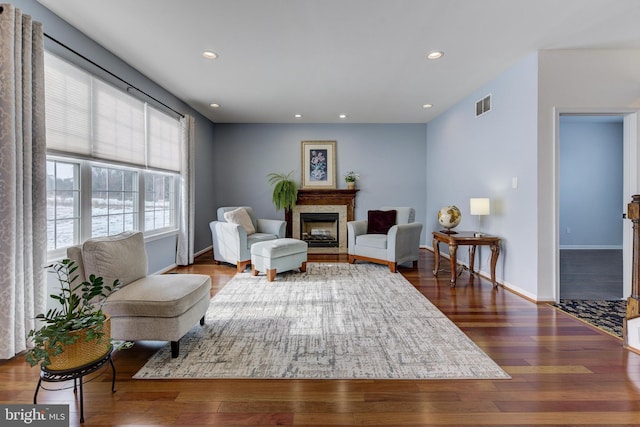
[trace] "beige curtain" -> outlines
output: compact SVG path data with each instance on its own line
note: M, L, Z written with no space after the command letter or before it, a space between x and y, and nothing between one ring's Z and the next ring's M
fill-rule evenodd
M34 316L45 309L46 301L46 163L44 97L43 31L41 24L22 14L20 10L9 4L0 4L0 359L8 359L27 348L27 334L35 325Z
M195 127L195 119L189 115L185 115L181 120L181 144L182 148L181 159L181 181L180 220L176 256L176 264L181 265L188 265L194 263L194 206L195 199L194 190L194 163Z

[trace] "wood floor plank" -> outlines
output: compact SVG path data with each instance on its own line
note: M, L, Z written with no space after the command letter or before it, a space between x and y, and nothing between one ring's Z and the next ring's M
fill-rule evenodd
M379 414L355 414L356 425L379 426L463 426L514 426L518 425L525 426L550 426L569 425L575 427L584 425L625 426L637 426L640 412L593 412L571 413L562 411L554 412L533 412L463 413L458 414L422 413L388 413L383 415Z
M317 413L296 413L294 416L294 424L311 426L315 425L320 426L341 426L354 425L355 419L352 413L333 413L329 414Z
M137 342L133 349L114 353L113 358L117 371L116 392L111 394L109 370L85 386L85 417L87 426L136 425L339 425L399 426L528 425L640 425L640 355L624 350L621 340L585 324L545 304L535 304L501 287L496 288L486 279L463 272L456 288L450 288L446 272L435 279L432 274L433 253L422 249L417 270L401 265L398 270L513 378L497 380L139 380L131 378L156 351L167 344L160 342ZM10 360L0 361L0 403L31 403L39 369L29 367L21 355ZM214 265L210 252L197 258L195 265L177 268L178 272L208 274L212 279L212 296L236 274L235 265ZM71 426L78 425L79 400L71 389L39 392L38 403L66 403L70 404ZM310 262L346 262L346 256L310 255Z
M176 417L175 424L182 425L233 425L256 426L287 425L293 424L293 414L289 413L214 413L189 412L185 412Z
M593 372L583 366L575 365L570 365L550 366L540 365L538 366L505 366L501 367L509 374L520 374L525 373L529 374L533 373L538 374L592 374Z

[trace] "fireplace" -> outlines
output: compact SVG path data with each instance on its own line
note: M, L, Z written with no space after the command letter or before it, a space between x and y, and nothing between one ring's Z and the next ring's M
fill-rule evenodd
M309 212L307 213L300 213L300 232L301 240L307 242L309 247L339 247L339 213L323 213Z
M311 189L299 189L295 208L285 212L285 218L287 222L287 237L308 241L309 246L308 253L327 254L336 254L347 253L347 222L354 220L355 196L359 189L325 189L321 190ZM309 221L312 225L307 228L303 223L302 216L312 215Z

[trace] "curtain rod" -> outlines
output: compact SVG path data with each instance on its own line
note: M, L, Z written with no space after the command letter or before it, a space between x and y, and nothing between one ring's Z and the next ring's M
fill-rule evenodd
M133 89L141 93L152 100L168 109L172 111L181 117L184 117L184 114L177 111L171 107L154 97L142 90L131 84L117 75L88 58L67 45L63 43L46 33L44 33L44 36L59 45L108 74L128 86L127 90L128 89Z

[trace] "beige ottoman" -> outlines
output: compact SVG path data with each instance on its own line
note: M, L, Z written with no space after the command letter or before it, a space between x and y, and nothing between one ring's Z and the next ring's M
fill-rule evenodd
M288 238L284 238L256 243L251 246L251 255L252 273L255 276L262 272L266 273L268 281L273 281L277 273L279 273L299 268L301 272L306 272L307 252L308 246L306 242L300 240Z

